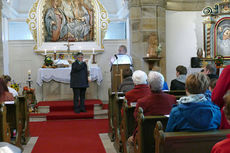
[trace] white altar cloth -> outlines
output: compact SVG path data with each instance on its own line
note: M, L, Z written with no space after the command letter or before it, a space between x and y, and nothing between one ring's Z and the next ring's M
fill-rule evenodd
M56 69L50 68L40 68L38 69L37 78L37 84L42 87L43 81L48 82L52 80L54 80L58 82L66 83L70 83L70 77L71 67L67 67L69 68L54 68ZM102 74L100 67L90 67L90 77L91 81L97 81L97 83L99 86L102 80L103 79Z

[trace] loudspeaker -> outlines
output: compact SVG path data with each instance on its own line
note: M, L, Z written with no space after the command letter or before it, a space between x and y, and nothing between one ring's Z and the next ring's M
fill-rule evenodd
M191 67L194 68L200 68L200 58L196 57L192 57L191 60Z

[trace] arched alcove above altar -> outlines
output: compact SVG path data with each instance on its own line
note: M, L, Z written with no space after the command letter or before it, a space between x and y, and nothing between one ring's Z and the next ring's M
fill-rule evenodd
M93 50L96 52L104 52L103 40L108 27L109 20L107 12L99 0L37 0L33 5L29 13L29 17L27 18L27 22L36 44L34 47L34 51L37 53L50 52L61 52L65 53L68 49L67 44L70 44L70 51L73 52L79 51L86 52L92 52Z

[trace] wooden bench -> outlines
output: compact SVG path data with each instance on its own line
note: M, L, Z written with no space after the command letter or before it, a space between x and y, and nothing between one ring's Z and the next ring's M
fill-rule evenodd
M10 142L11 135L10 133L10 129L6 119L6 108L3 102L2 104L1 102L0 107L0 142Z
M120 127L120 131L122 146L122 152L124 153L128 153L127 150L127 140L131 135L132 137L132 135L134 131L136 126L136 122L133 114L136 107L132 106L128 106L127 101L125 100L122 107L123 113L122 119Z
M109 136L112 142L113 141L115 140L115 135L114 120L114 115L116 114L115 111L115 105L116 101L115 97L116 93L118 96L124 96L124 93L122 92L111 92L113 91L109 88L108 90L109 104L108 116L109 124Z
M22 136L21 138L22 132L22 119L21 115L22 116L19 107L20 109L19 105L19 101L18 99L19 98L15 99L14 103L12 103L10 104L5 102L6 109L7 111L6 110L7 114L6 116L7 118L7 122L9 125L11 133L11 143L12 143L21 148L22 148L21 143ZM15 129L16 131L16 136L12 138L13 134L12 134Z
M218 142L226 138L226 135L230 133L230 129L226 130L219 130L200 132L164 132L164 126L161 122L157 122L154 133L155 141L155 153L210 153L213 146Z
M163 124L165 128L166 126L168 121L168 117L164 116L144 116L143 109L140 107L139 106L138 119L137 131L136 136L134 142L134 149L135 153L154 153L155 149L155 142L153 134L151 136L151 133L154 133L154 129L157 122L157 121L161 121Z
M114 146L117 151L117 152L121 152L122 150L121 137L120 133L121 117L122 119L121 114L122 106L125 99L125 98L126 97L122 96L123 97L119 96L116 92L114 100L114 105L113 103L114 108L113 113L114 111L113 118L113 123L115 135L114 144Z
M22 144L27 144L27 141L28 143L30 137L29 128L29 113L27 100L26 96L27 98L27 95L23 96L19 96L18 99L19 105L20 115L21 115L20 117L22 121Z
M186 91L184 90L172 90L168 91L163 91L168 94L173 95L175 96L177 100L184 96L186 96Z

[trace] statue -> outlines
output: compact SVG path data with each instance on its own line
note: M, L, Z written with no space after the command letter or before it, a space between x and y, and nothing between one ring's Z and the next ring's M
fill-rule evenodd
M148 44L148 51L149 57L157 57L157 53L158 43L157 35L155 33L151 33L149 37Z

